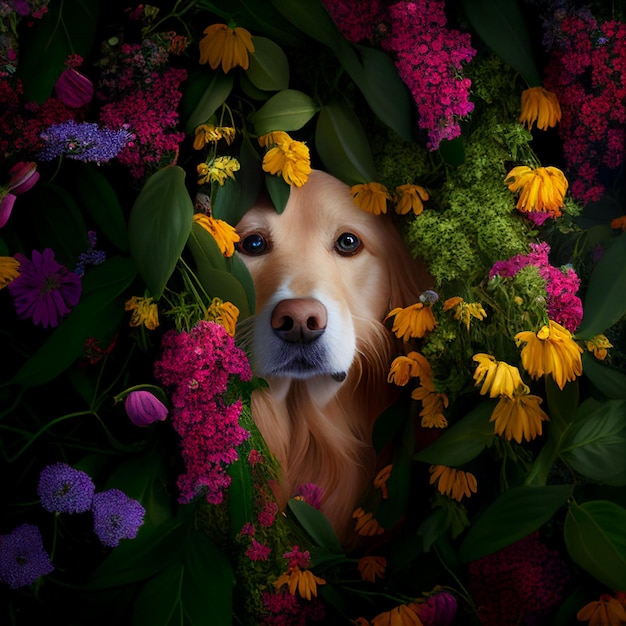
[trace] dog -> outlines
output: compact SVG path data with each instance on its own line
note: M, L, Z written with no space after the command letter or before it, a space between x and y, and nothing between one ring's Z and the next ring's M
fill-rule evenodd
M392 215L373 216L357 207L346 184L322 170L313 170L305 185L292 188L284 211L279 214L268 199L259 200L242 218L236 228L240 238L236 249L251 274L255 288L256 308L249 327L242 330L255 374L267 380L268 388L253 392L252 416L269 449L279 463L283 473L272 489L281 508L302 484L314 483L323 490L320 509L326 515L341 540L348 543L354 532L352 513L376 472L376 454L372 445L373 421L395 400L398 389L386 381L390 364L399 351L396 340L382 322L391 308L409 306L417 301L425 278L420 265L409 253Z

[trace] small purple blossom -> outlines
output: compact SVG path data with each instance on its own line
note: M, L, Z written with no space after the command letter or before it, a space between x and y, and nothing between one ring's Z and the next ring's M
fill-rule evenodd
M94 494L92 508L94 520L94 531L105 546L116 547L122 539L134 539L144 521L145 509L138 501L131 498L118 489L111 489Z
M6 287L14 298L16 312L21 319L32 318L34 324L41 325L45 328L58 326L61 320L79 301L82 289L80 277L55 260L52 249L46 248L43 252L33 251L31 261L19 252L14 256L20 262L20 274Z
M79 108L88 104L94 96L94 86L91 80L79 72L73 67L67 67L60 75L54 87L57 98L62 102L71 108Z
M323 493L323 491L321 487L314 483L308 483L301 485L296 489L295 496L300 498L305 502L316 509L320 509Z
M40 155L41 160L48 161L64 155L69 158L86 162L102 163L116 157L124 147L132 143L134 135L124 128L117 130L106 127L101 127L97 124L85 122L80 123L70 120L63 123L52 125L40 134L45 146Z
M168 409L157 397L148 391L142 390L136 390L129 393L126 397L125 404L125 408L128 415L133 424L140 427L145 427L150 425L157 421L161 421L165 420L168 414Z
M54 569L49 556L43 546L43 541L38 527L32 524L22 524L7 535L0 536L0 581L8 585L12 590L29 585L42 576L51 573Z
M50 512L61 513L82 513L90 510L95 490L95 486L89 475L82 471L75 469L63 462L59 462L47 466L41 471L37 491L43 508Z
M97 235L95 231L88 231L88 249L79 255L75 270L75 273L82 277L85 273L85 269L89 266L94 266L102 264L106 259L106 254L104 251L95 249L97 241Z

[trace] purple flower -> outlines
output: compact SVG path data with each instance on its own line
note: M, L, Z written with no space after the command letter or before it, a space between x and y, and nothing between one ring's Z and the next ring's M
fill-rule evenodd
M424 626L448 626L453 624L457 611L457 601L454 595L446 591L442 591L432 595L423 603L419 604L418 616Z
M41 471L37 491L43 508L50 512L63 513L82 513L88 511L91 507L95 490L95 486L88 474L80 470L75 469L65 463L59 462L47 466Z
M16 589L31 584L39 577L51 573L54 569L48 554L44 549L41 535L37 526L30 524L22 524L14 529L10 534L0 536L0 580L11 588Z
M13 193L8 192L0 199L0 228L2 228L7 222L12 212L15 203L16 197Z
M66 105L71 108L79 108L89 103L94 94L94 87L92 81L72 67L68 67L60 75L54 87L57 98Z
M118 489L110 489L93 495L92 510L94 518L94 531L105 546L116 547L122 539L131 539L135 538L140 527L143 523L145 513L145 509L138 501L131 498Z
M306 483L296 488L295 496L300 498L308 504L316 509L320 509L323 492L321 487L314 483Z
M145 427L157 421L161 421L165 420L168 414L168 410L166 406L151 393L144 390L136 390L128 394L125 401L125 409L130 419L136 426Z
M88 231L88 249L79 255L77 263L74 272L81 277L84 275L86 267L91 265L92 266L98 265L102 263L106 260L106 253L101 250L96 250L95 246L97 242L97 233L94 231Z
M77 304L80 298L82 287L79 276L54 260L54 251L48 248L41 253L33 251L31 260L19 253L14 256L20 263L20 275L12 281L7 288L15 300L16 312L21 319L32 317L34 325L41 324L44 328L58 326L62 317L68 314L73 306Z
M0 194L0 228L6 224L11 214L17 196L27 191L33 187L39 179L41 175L36 171L37 165L33 162L18 162L9 170L10 176L9 183Z
M40 136L45 144L39 159L46 161L52 160L62 155L85 162L105 162L117 156L122 149L134 139L134 135L125 129L115 130L92 123L85 122L80 123L70 120L63 123L50 125Z

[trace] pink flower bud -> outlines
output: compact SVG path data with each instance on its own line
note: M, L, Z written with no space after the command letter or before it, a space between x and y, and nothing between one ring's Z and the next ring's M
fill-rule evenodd
M72 108L79 108L89 103L94 94L94 87L92 81L72 67L67 67L60 75L55 85L55 94L63 103Z
M10 193L6 193L0 201L0 228L2 228L7 222L11 214L16 198L14 194Z
M9 189L13 194L18 195L22 194L31 189L36 184L40 177L39 173L37 171L37 164L34 162L18 162L9 170L10 176L9 185L8 183Z
M453 623L457 610L457 601L454 595L446 591L442 591L429 597L426 602L418 604L419 608L418 615L424 626L449 626Z
M166 406L151 393L143 390L137 390L129 393L125 401L125 409L131 421L137 426L142 427L146 427L157 421L161 421L165 420L168 414L168 410Z

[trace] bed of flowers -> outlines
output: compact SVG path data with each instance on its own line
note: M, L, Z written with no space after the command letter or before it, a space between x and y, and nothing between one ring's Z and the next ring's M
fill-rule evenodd
M3 373L0 383L0 444L3 490L0 523L0 622L21 625L44 619L66 624L261 625L347 624L382 626L626 624L626 224L623 175L626 140L626 16L624 4L570 0L228 0L174 0L149 4L70 0L0 1L0 330ZM264 186L281 212L291 185L304 185L312 167L324 169L350 185L355 202L365 211L394 214L410 248L428 266L432 284L411 307L390 310L385 323L405 347L389 365L389 384L397 386L400 399L374 425L374 446L394 452L353 515L359 548L345 551L319 507L318 486L304 484L280 512L269 489L278 470L250 416L250 396L265 382L254 376L236 329L254 314L254 286L236 251L235 225Z

